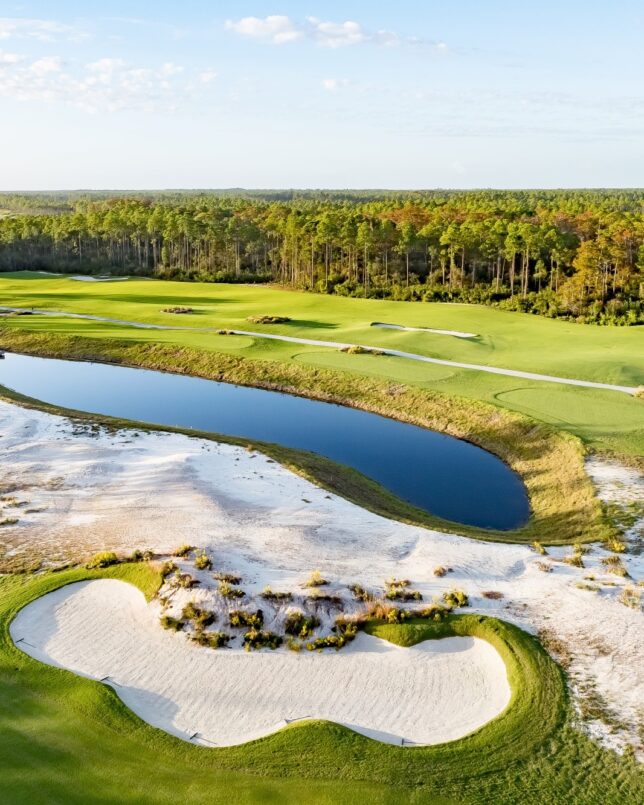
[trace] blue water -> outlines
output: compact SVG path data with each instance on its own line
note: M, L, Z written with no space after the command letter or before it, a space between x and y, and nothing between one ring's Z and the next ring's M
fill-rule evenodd
M524 524L529 516L529 506L522 480L505 464L491 453L454 437L351 408L275 392L166 373L101 364L29 357L7 353L0 363L0 384L31 397L63 407L160 425L189 428L268 442L313 452L360 471L407 502L448 520L485 528L508 530Z

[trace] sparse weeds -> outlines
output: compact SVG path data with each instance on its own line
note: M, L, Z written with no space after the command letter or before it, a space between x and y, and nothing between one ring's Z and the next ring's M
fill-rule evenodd
M411 582L407 579L400 579L392 578L385 581L385 591L384 595L387 600L398 601L418 601L422 600L422 594L417 590L412 590L408 589Z
M532 547L535 552L541 555L547 555L548 552L541 542L540 542L536 540L532 543Z
M625 542L614 537L607 540L604 544L604 548L615 553L622 553L626 552L627 546Z
M359 583L350 584L348 588L351 592L355 600L365 602L371 601L374 597L363 587Z
M562 562L570 566L579 568L583 568L585 567L581 553L572 552L574 553L570 554L562 559Z
M315 570L310 573L308 580L302 585L306 588L316 588L322 586L328 585L329 581L323 577L319 570Z
M212 566L212 562L206 553L202 553L195 557L194 564L196 569L201 570L209 570Z
M237 599L245 597L245 593L242 589L233 586L229 583L224 581L219 583L218 591L221 596L228 599Z
M543 572L553 572L553 566L551 562L537 561L535 564L538 569Z
M626 584L622 590L618 598L619 602L628 607L635 610L640 610L642 605L642 590Z
M238 585L242 581L242 577L238 574L230 572L217 571L213 573L213 578L218 581L227 583L233 585Z
M266 586L262 592L261 595L262 598L275 602L287 602L292 600L293 596L291 592L285 591L273 591L270 586Z
M178 557L185 557L195 548L192 546L187 544L183 544L173 551L173 556Z
M194 626L197 631L201 631L207 626L214 622L216 618L215 613L209 610L199 607L194 602L190 602L184 606L182 613L182 619L192 621Z
M160 574L164 579L171 574L176 571L177 567L175 563L171 560L167 560L162 563L160 570Z
M626 578L629 576L626 566L620 557L616 555L609 555L611 556L601 558L600 562L607 572L621 577Z
M445 566L440 565L435 567L433 571L433 575L437 577L443 577L453 569Z
M174 580L177 586L187 589L190 589L195 586L198 585L198 581L188 573L178 573L174 576Z

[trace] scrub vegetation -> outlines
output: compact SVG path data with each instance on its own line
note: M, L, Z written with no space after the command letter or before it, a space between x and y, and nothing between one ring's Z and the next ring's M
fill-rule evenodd
M147 563L129 563L93 571L81 567L35 576L21 575L0 577L0 775L13 803L56 801L85 804L99 791L105 801L120 801L124 792L140 803L172 803L180 790L183 803L274 801L302 801L319 803L456 802L478 803L555 802L639 802L642 792L642 774L633 760L602 749L570 725L571 714L562 673L533 637L502 621L477 615L451 615L439 622L411 620L401 625L367 622L367 632L403 646L449 636L474 636L490 641L505 661L513 696L509 707L496 719L464 739L432 747L410 749L375 742L338 725L319 721L294 724L278 733L242 746L222 749L193 746L145 724L123 705L112 688L39 663L18 650L9 636L9 623L18 610L34 599L70 582L96 578L119 578L138 585L150 599L157 591L162 577Z

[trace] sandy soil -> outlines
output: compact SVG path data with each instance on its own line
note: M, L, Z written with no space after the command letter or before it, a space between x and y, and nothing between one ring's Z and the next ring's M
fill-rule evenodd
M434 744L462 737L498 715L509 703L510 691L502 658L486 641L472 638L452 638L425 642L412 648L401 648L362 633L345 650L319 653L264 650L251 654L239 649L215 651L191 646L183 635L163 631L158 624L155 608L147 605L142 594L132 586L113 579L69 585L34 602L21 611L10 628L15 641L26 635L27 644L19 643L22 649L37 658L93 678L109 680L126 704L148 722L187 740L196 733L201 742L219 745L234 745L274 732L290 721L308 718L330 719L383 742Z
M409 332L427 332L435 334L446 335L462 338L476 338L477 334L462 331L421 327L414 327L378 322L374 322L371 326L384 329L390 329Z
M5 567L35 559L63 561L107 548L128 551L137 548L168 552L184 541L201 547L211 556L215 569L240 573L245 605L264 608L267 629L280 624L285 607L270 607L258 596L265 585L295 593L295 603L318 613L327 628L339 611L333 604L310 603L302 583L316 567L331 582L324 590L342 597L345 612L359 609L345 586L355 581L380 594L386 577L409 578L427 601L453 587L465 589L474 610L509 620L534 633L541 631L547 646L568 665L575 701L584 724L601 742L618 748L629 742L638 746L644 698L644 620L641 610L628 608L619 599L625 587L633 587L644 576L638 520L628 528L629 552L622 555L630 580L607 573L600 560L610 554L595 544L583 558L583 569L562 563L570 549L553 549L544 557L525 547L481 542L388 521L315 487L260 454L235 447L172 434L113 433L74 425L65 419L0 403L0 523L0 556ZM644 499L644 480L637 472L593 458L587 466L601 496L626 507ZM184 564L202 583L197 593L181 590L171 601L178 610L193 597L223 614L228 611L209 572L190 569L190 558ZM442 564L452 571L437 579L433 570ZM483 592L499 592L504 597L490 601Z

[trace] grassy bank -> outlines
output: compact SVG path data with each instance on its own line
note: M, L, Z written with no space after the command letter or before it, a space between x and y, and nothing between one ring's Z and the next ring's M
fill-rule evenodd
M34 355L101 361L182 373L218 380L279 390L356 407L432 429L473 442L504 459L523 479L530 499L532 517L522 529L498 532L457 525L428 515L400 501L360 475L312 454L257 443L258 447L315 482L385 516L485 539L528 543L536 539L552 545L579 540L592 541L605 539L610 530L583 466L583 447L577 439L515 413L501 410L484 403L450 397L432 391L375 379L359 378L330 370L314 369L300 364L250 360L219 353L146 342L96 339L21 331L0 327L0 347ZM94 422L102 418L92 415Z
M365 379L374 378L489 403L500 409L514 411L576 435L590 448L640 456L644 453L644 404L626 394L495 375L385 356L349 355L335 349L216 334L217 329L237 329L398 349L436 358L632 386L644 383L644 329L583 325L470 305L396 302L332 297L254 286L138 280L104 283L75 281L70 278L23 272L13 275L0 273L0 304L97 315L119 320L185 327L212 328L211 332L143 330L115 324L52 317L22 316L7 320L7 325L17 330L161 344L252 359L302 365L310 370L327 369ZM465 339L425 332L393 331L370 326L375 321L476 333L476 338ZM274 325L250 324L247 317L265 314L285 315L290 321ZM173 317L161 310L176 305L193 308L193 314Z
M283 802L359 803L364 802L538 803L573 801L577 803L628 803L642 799L642 779L634 763L603 750L567 725L568 705L562 673L533 638L507 623L477 615L452 616L441 625L417 621L402 625L369 624L369 632L407 647L422 640L452 635L474 635L490 641L504 658L513 692L511 704L501 716L465 739L434 747L409 749L380 744L329 722L312 722L295 725L267 738L239 747L214 749L192 746L143 723L122 704L111 688L41 664L19 651L9 637L9 624L16 612L30 601L65 584L89 578L117 577L138 585L149 597L156 587L158 576L143 563L90 572L78 567L53 574L0 577L0 772L4 803L78 803L120 801L144 803Z

